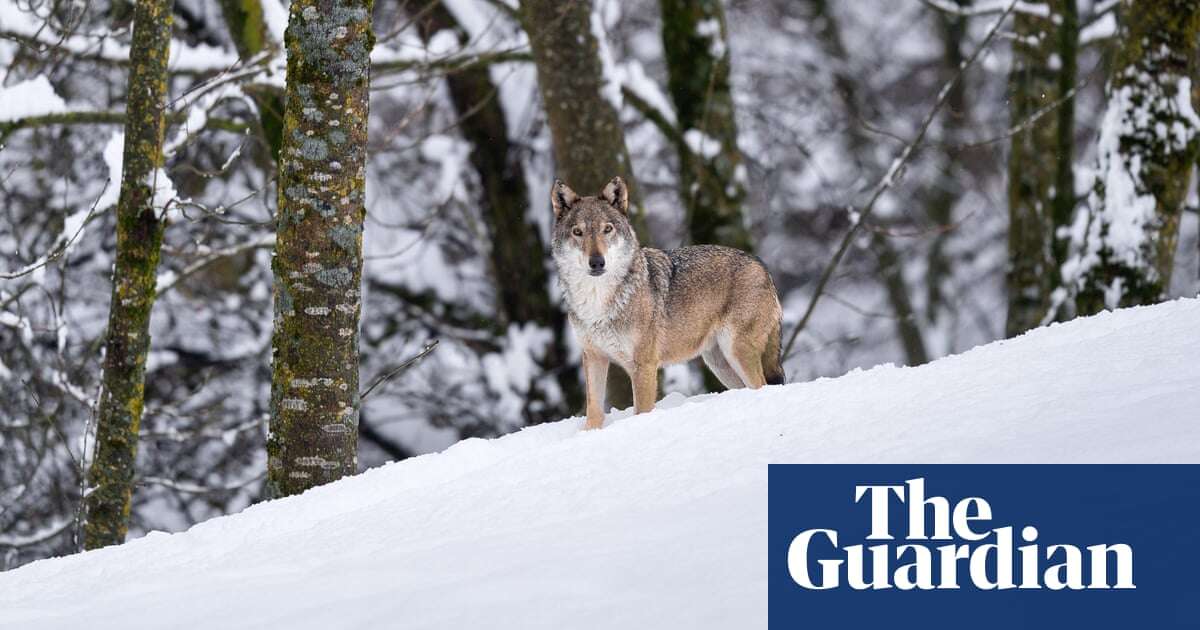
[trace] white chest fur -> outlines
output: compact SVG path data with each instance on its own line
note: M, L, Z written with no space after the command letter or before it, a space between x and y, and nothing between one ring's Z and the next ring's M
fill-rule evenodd
M612 360L623 365L631 362L633 353L633 340L628 330L616 323L621 319L617 315L626 306L624 296L619 294L624 288L618 274L609 273L599 277L568 273L563 276L573 326L581 342L594 347L607 355Z
M611 360L623 366L631 364L633 356L633 340L628 331L617 329L609 319L588 323L576 322L576 331L582 341L592 346L603 353Z

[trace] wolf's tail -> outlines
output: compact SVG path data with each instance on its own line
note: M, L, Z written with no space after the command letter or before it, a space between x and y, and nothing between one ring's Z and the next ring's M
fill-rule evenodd
M769 334L766 346L762 356L762 363L763 373L766 383L772 385L780 385L786 383L786 376L782 365L781 346L782 321L777 321Z

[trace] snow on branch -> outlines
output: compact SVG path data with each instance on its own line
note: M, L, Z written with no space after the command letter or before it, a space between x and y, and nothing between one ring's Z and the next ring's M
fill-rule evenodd
M0 3L0 38L13 40L43 53L54 51L65 52L76 58L117 65L129 65L129 47L108 33L101 35L86 35L74 33L62 33L52 27L42 19L29 12L21 10L16 3ZM184 73L204 73L219 70L235 65L238 61L237 56L217 47L203 45L191 46L179 41L172 41L169 67L174 71Z
M47 254L17 270L6 272L0 272L0 279L10 280L27 275L43 267L68 253L74 246L82 235L86 224L96 210L99 203L110 188L119 188L109 180L95 202L90 208L80 210L65 217L62 230L58 238Z
M157 485L188 494L205 494L217 492L224 492L240 490L265 478L265 472L261 472L246 479L220 485L203 485L161 477L145 477L140 480L141 485Z
M929 7L942 12L963 17L972 17L988 15L999 13L1017 13L1046 18L1050 17L1051 13L1048 5L1042 3L1018 1L1014 5L1006 0L994 0L970 6L962 6L948 0L919 0L924 4Z
M24 547L47 541L64 532L75 523L75 517L71 516L52 523L47 526L30 533L21 535L0 535L0 547Z
M249 250L274 247L275 236L272 232L247 242L216 250L212 250L205 252L202 258L192 263L179 272L167 271L159 274L156 283L156 292L160 295L172 289L185 279L217 261Z

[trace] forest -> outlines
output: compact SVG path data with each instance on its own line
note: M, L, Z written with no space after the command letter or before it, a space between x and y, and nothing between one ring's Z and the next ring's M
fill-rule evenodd
M783 308L783 356L788 382L804 382L882 364L912 366L1100 311L1160 302L1200 292L1200 211L1193 175L1200 153L1197 74L1200 0L290 0L0 0L0 450L0 570L190 525L395 461L581 414L585 402L579 355L550 257L551 185L557 177L590 196L616 175L630 184L630 214L642 244L664 249L700 243L734 246L759 256L772 274ZM661 391L695 396L722 386L695 360L663 369ZM615 375L608 404L629 407L628 383Z

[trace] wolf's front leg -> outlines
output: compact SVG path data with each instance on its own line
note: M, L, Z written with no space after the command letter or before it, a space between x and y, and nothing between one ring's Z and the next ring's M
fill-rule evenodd
M585 349L583 353L583 359L586 387L586 423L583 429L587 430L600 428L604 421L604 406L609 360L596 351Z

